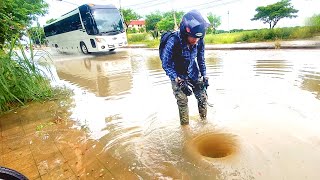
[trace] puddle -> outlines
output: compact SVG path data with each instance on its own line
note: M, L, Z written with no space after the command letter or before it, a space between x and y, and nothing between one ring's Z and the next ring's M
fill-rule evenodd
M181 129L176 101L172 93L170 82L161 68L161 63L157 56L158 52L142 49L123 49L112 53L73 57L69 55L54 57L52 73L56 75L57 83L73 89L74 93L68 100L39 103L34 103L0 117L1 136L0 141L0 165L15 169L32 179L53 177L54 178L76 179L89 177L111 179L255 179L263 180L276 179L320 179L317 166L320 159L319 133L320 101L320 65L318 61L320 55L318 50L217 51L206 51L207 73L210 79L208 94L209 100L214 106L208 108L207 124L200 123L196 99L191 95L189 99L190 132Z

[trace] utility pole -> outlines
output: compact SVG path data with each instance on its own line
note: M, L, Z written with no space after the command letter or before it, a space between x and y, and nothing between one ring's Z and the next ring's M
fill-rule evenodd
M177 31L178 29L178 27L176 17L176 12L174 8L175 4L174 2L171 3L172 7L174 22L174 30Z
M229 9L227 13L228 15L228 31L230 34L229 21Z
M56 0L59 1L63 2L77 6L79 6L79 5L74 3L63 0Z
M176 15L175 10L173 10L174 24L174 30L177 31L178 29L177 23L176 20Z

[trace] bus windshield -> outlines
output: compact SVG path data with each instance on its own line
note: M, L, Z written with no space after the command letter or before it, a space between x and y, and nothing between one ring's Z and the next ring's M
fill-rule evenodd
M94 9L92 12L93 15L96 22L97 27L99 31L99 33L117 33L124 32L124 27L122 21L122 19L118 10L116 9Z

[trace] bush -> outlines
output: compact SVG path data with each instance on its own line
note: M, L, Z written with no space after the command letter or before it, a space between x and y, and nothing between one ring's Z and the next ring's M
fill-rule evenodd
M128 41L131 42L142 42L148 40L148 34L146 33L138 33L134 34L128 34Z
M311 29L310 27L300 27L302 28L298 28L291 32L290 37L289 35L289 39L300 39L309 38L313 36L313 32L312 34Z
M157 39L153 39L155 40L151 40L146 42L146 46L149 48L155 48L159 47L159 40Z
M44 74L36 65L33 60L33 53L32 48L30 49L31 53L31 58L28 58L21 44L15 45L16 39L14 39L10 45L7 52L0 50L0 94L2 95L0 99L0 114L6 111L19 105L24 105L26 102L34 100L42 100L53 96L53 90L50 84L49 80ZM18 51L20 50L22 55L19 56L17 52L13 50L18 47Z
M310 30L312 34L319 34L320 32L320 13L319 15L315 15L308 19L308 24L311 28Z
M240 33L224 33L222 34L207 34L205 37L205 41L206 43L215 44L225 44L234 43L238 41L239 39Z

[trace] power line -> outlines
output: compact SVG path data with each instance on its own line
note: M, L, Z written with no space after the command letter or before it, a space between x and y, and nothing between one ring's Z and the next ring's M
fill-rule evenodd
M149 0L151 1L147 1L135 4L131 5L124 6L127 7L125 8L132 7L141 5L145 5L146 3L155 2L158 0Z
M148 5L137 8L134 9L144 9L150 7L154 7L152 6L158 5L165 4L171 0L165 0L165 1L154 4L148 4Z
M218 4L213 4L210 6L208 6L200 8L195 8L199 10L207 9L223 5L229 4L237 1L242 1L240 0L234 0L226 2L225 2ZM213 1L201 4L198 5L185 7L179 8L179 10L187 9L201 6L213 3L218 3L216 2L225 1L223 0L217 0Z
M209 9L210 8L219 6L229 4L240 0L231 0L231 1L219 4L215 4L217 5L207 7L201 8L198 10Z
M178 8L178 10L186 9L191 8L192 8L205 5L208 4L209 4L213 3L218 2L223 0L215 0L213 1L212 1L201 4L190 6Z
M181 7L176 9L177 10L183 10L192 8L196 7L201 7L196 9L200 10L207 9L211 8L228 4L238 1L243 1L241 0L233 0L225 2L227 1L225 0L215 0L208 2L192 6ZM123 7L125 8L137 6L140 6L132 9L134 10L136 10L145 9L151 7L153 7L157 5L160 5L168 3L171 0L152 0L148 1L144 1L144 2L131 5L125 6ZM211 4L213 3L217 3L219 2L223 2L219 4ZM205 6L206 4L207 6L201 8L202 7L200 6Z
M126 7L130 7L146 4L144 3L154 2L154 0L150 0L152 1L147 1L140 3L131 5L127 5Z

